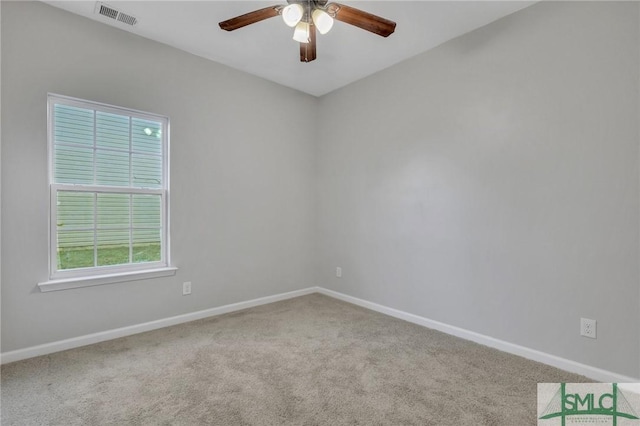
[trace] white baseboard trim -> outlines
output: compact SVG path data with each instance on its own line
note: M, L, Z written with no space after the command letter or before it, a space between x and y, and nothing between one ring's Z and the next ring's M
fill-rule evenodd
M594 380L607 383L639 383L640 379L626 376L601 369L522 346L504 341L471 331L381 305L321 287L317 287L317 291L322 294L403 320L468 340L512 354L549 365L566 371L582 375Z
M0 354L0 364L4 364L43 355L75 348L114 339L201 319L284 300L319 292L317 286L304 289L288 292L208 309L157 320L96 333L11 351Z
M539 362L574 373L583 375L599 382L638 383L640 379L626 376L580 363L536 350L504 341L461 328L381 305L321 287L310 287L303 289L231 304L157 320L44 344L7 352L0 354L0 364L4 364L123 337L240 310L315 293L318 293L381 313L419 325L436 330L506 352Z

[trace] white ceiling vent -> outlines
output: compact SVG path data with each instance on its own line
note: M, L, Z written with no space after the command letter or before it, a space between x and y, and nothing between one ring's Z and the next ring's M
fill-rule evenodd
M135 17L122 12L119 10L104 3L100 2L96 2L95 13L106 17L129 25L134 26L139 21Z

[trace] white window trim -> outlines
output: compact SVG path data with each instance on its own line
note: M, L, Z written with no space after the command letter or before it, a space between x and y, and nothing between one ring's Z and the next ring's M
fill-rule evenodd
M38 283L41 292L47 292L85 287L131 281L164 277L175 275L178 269L177 267L164 267L152 269L142 270L91 276L87 275L75 278L70 278L51 280Z
M154 278L175 275L177 268L171 265L170 257L169 204L169 123L168 117L156 114L49 93L47 106L48 148L48 173L50 193L49 206L49 280L38 283L39 289L43 292ZM53 119L53 104L62 104L84 108L91 107L106 112L121 114L125 111L130 117L152 120L161 120L163 128L163 177L164 187L159 189L118 188L89 185L59 184L53 183L53 142L54 138ZM57 234L56 227L57 209L56 196L58 190L73 191L91 191L99 193L116 193L120 192L131 193L156 194L161 196L162 233L163 244L160 262L148 262L137 264L102 266L61 271L57 271Z

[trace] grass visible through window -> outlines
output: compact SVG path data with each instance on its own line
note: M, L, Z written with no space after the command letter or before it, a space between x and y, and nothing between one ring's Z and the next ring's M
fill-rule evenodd
M83 247L75 248L60 248L58 251L58 269L63 270L74 269L94 266L94 251L92 247ZM129 246L109 246L107 247L99 247L97 255L98 266L125 264L129 263ZM161 248L160 244L148 244L144 245L135 245L133 249L133 263L153 262L161 260Z

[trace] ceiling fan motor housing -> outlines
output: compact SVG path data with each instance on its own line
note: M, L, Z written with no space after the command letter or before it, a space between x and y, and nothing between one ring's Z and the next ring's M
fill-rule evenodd
M296 3L299 4L309 4L309 2L312 6L322 8L327 4L328 0L287 0L287 3L292 4Z

